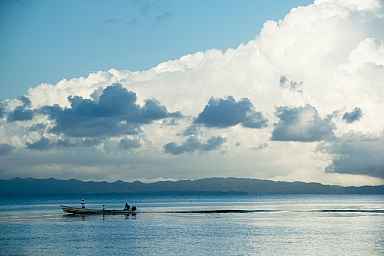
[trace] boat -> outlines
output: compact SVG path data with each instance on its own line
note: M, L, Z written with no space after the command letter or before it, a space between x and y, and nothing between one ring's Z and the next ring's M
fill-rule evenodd
M107 215L122 214L127 215L132 214L136 214L136 207L126 210L125 209L123 210L103 209L94 209L86 208L74 207L63 205L61 205L61 209L66 213L73 214L92 215L91 214Z

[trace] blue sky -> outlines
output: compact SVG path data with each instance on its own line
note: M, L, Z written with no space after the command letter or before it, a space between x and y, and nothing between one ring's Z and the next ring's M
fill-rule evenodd
M20 1L1 0L0 5L0 33L2 40L0 47L0 100L25 94L27 89L43 82L54 83L64 78L83 76L91 72L113 68L135 70L142 70L167 60L177 58L188 53L214 48L222 49L234 47L255 37L266 20L271 19L276 20L282 18L291 8L313 2L308 0L292 0L288 1L250 0L236 1L232 0L162 1L138 0L122 1L94 1L86 0L50 1L46 0L34 1Z

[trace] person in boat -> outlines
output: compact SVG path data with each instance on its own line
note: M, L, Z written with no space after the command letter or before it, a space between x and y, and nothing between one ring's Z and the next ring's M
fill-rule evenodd
M130 205L128 205L127 201L125 204L124 210L128 210L127 211L130 209Z
M81 208L83 208L84 210L85 206L85 201L83 198L81 201Z

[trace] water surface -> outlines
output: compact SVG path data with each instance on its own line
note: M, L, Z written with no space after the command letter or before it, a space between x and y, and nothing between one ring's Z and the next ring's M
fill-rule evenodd
M59 208L60 204L79 205L80 198L76 196L28 198L0 198L0 255L360 255L384 255L384 201L382 196L343 196L337 195L261 196L220 195L212 196L148 195L144 196L114 195L86 196L87 207L101 208L102 203L107 208L123 208L125 201L135 202L139 208L137 216L72 216L64 215Z

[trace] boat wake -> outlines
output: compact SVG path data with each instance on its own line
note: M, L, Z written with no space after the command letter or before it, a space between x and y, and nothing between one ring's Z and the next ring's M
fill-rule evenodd
M218 209L214 210L190 210L172 211L165 211L161 213L191 213L200 214L219 213L248 213L267 212L277 212L281 210L253 210L235 209Z

